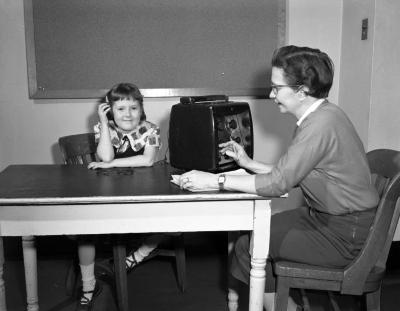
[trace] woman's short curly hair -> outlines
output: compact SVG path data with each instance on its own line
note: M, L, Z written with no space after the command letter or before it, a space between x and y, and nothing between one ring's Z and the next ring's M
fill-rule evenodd
M287 84L294 85L303 85L309 87L308 95L317 98L326 98L328 95L333 82L334 70L334 64L328 55L320 50L307 47L301 47L290 45L279 48L274 52L271 63L272 67L282 68Z

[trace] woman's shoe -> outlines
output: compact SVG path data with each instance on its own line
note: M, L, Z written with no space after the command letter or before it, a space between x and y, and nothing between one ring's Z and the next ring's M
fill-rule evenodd
M91 311L95 300L100 294L102 290L102 287L99 281L96 281L94 290L88 291L82 291L75 311ZM92 293L92 297L90 300L83 294L89 294Z

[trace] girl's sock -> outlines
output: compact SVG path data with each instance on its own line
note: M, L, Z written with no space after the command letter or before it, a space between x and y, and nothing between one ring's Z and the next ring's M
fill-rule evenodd
M136 259L140 261L142 260L150 254L157 246L158 245L152 245L142 244L135 252L134 254Z
M85 292L89 291L93 291L95 287L96 281L94 273L94 263L87 265L80 265L81 272L82 276L82 291ZM93 293L83 293L84 298L85 296L89 301L93 298ZM81 302L85 302L85 300L81 298Z

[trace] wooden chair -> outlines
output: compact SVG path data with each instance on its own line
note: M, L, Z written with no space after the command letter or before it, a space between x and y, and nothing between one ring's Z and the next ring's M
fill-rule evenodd
M58 142L65 164L80 164L87 165L91 162L96 161L96 146L94 133L85 133L83 134L79 134L60 137Z
M79 134L60 137L58 143L66 165L88 165L89 162L96 161L96 146L94 133L82 133L84 134ZM128 311L128 302L127 279L125 266L126 248L123 238L118 234L118 238L113 240L113 246L114 268L118 306L121 311ZM157 255L164 256L175 256L177 281L179 289L184 292L186 284L186 267L185 252L183 234L180 234L172 237L174 249L158 249ZM75 269L70 269L69 273L74 273Z
M363 248L353 262L343 269L336 269L284 261L275 262L274 269L277 276L277 292L275 306L275 311L286 311L289 292L290 288L321 290L329 291L333 310L339 310L331 292L350 295L365 295L367 310L380 310L380 303L381 285L385 272L386 263L389 251L399 218L400 208L400 201L397 205L400 192L400 152L386 149L377 149L366 154L375 184L380 195L380 199L375 218L368 237Z

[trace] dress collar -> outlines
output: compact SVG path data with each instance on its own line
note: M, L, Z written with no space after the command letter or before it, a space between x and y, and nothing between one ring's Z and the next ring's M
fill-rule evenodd
M138 151L140 149L144 146L149 135L156 133L156 129L151 126L151 124L143 120L135 129L128 133L123 132L112 122L109 123L111 140L112 145L118 149L124 142L124 136L129 140L131 147L134 151Z

